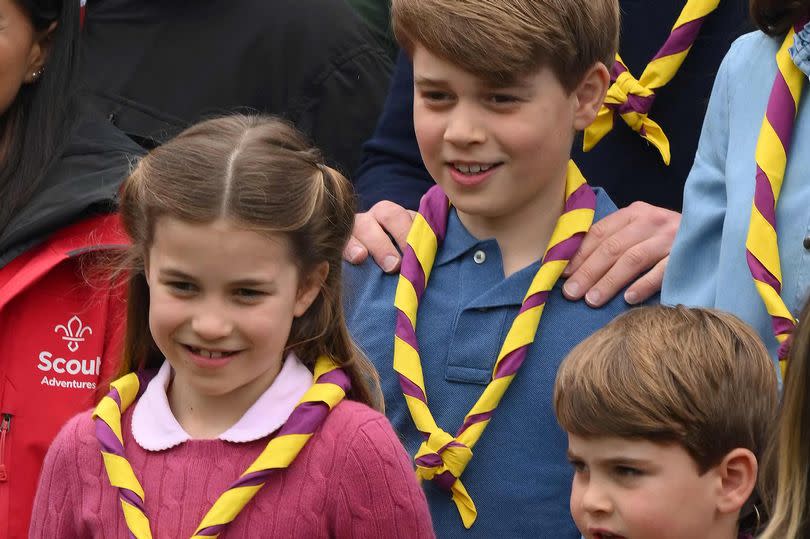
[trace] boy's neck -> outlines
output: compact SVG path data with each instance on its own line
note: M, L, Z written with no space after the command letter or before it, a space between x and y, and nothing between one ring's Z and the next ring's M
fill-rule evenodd
M174 375L167 390L167 397L171 411L182 428L193 439L216 439L238 422L247 411L272 384L279 372L269 372L255 380L226 394L214 396L202 394L189 385L177 380Z
M501 251L505 278L530 265L542 257L564 207L566 177L564 173L558 181L548 182L548 188L533 199L519 206L510 214L498 216L474 215L457 210L459 218L469 232L478 239L495 238Z

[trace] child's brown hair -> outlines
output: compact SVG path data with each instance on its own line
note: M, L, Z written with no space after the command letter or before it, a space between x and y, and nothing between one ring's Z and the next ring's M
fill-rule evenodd
M329 266L328 275L317 298L304 315L294 320L287 345L310 369L319 355L328 355L345 369L352 382L351 398L381 409L382 401L376 371L350 338L344 319L342 300L342 251L350 235L354 218L354 201L351 185L341 174L325 165L318 151L310 147L302 135L286 123L269 117L236 115L205 121L186 130L169 142L153 150L141 160L122 187L121 214L124 228L132 240L126 328L122 372L159 366L164 359L152 337L148 326L149 292L144 272L144 258L153 240L155 221L165 215L190 223L206 224L224 218L250 230L284 235L288 240L301 275L305 276L325 260Z
M777 381L774 364L757 334L733 315L710 309L656 306L635 309L621 315L574 348L561 365L555 385L554 404L559 424L568 432L581 436L613 436L679 444L693 457L701 474L719 463L734 448L746 448L758 457L762 452L777 408Z
M411 55L416 45L421 45L429 51L486 81L496 85L506 85L543 67L549 67L567 91L573 91L590 68L598 61L612 67L618 45L619 29L619 6L617 0L393 0L391 9L393 30L400 45Z

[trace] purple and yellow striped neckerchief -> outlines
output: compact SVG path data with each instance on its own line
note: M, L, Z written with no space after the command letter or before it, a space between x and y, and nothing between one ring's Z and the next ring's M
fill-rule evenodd
M806 24L806 20L790 29L776 55L777 72L771 91L758 139L755 153L756 169L755 190L751 213L751 219L746 240L746 259L756 287L772 320L772 327L776 338L780 345L778 355L784 373L789 337L797 323L781 297L782 279L777 234L775 211L784 178L795 119L806 76L793 62L788 49L792 46L795 34Z
M449 199L438 186L432 187L423 198L407 239L395 299L397 314L393 366L398 375L407 405L416 427L425 438L415 456L416 472L420 479L435 481L439 486L451 492L465 527L470 528L476 519L477 513L474 503L460 480L461 475L472 457L472 449L483 433L493 413L525 358L529 347L534 340L548 295L592 224L595 207L595 195L572 160L568 163L564 211L557 222L539 268L524 298L521 308L506 337L493 368L492 379L464 420L455 437L440 428L429 410L415 329L419 303L425 291L438 249L444 241L450 207Z
M720 0L688 0L663 46L646 67L639 79L634 78L618 54L611 69L611 85L595 121L585 130L583 144L584 151L589 151L606 135L613 129L614 117L617 113L632 130L636 131L658 149L665 164L669 165L671 156L669 140L659 125L648 116L656 95L654 91L670 82L687 56L706 17L717 8Z
M221 494L206 514L191 539L216 538L263 486L274 471L284 469L290 465L331 411L345 396L351 386L349 376L325 355L317 359L314 371L314 383L304 395L288 419L255 460L229 488ZM119 497L130 537L138 539L151 539L152 535L144 504L144 491L124 453L121 420L123 413L141 394L145 388L145 380L135 373L130 373L112 383L110 393L103 398L94 410L93 417L104 463L111 485L118 488Z

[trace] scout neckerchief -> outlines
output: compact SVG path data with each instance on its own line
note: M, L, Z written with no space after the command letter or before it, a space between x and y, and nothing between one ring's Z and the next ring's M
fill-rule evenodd
M777 71L765 112L755 152L756 170L755 190L748 233L746 240L746 259L757 289L771 318L774 335L780 344L778 355L781 361L786 358L788 338L797 324L781 297L782 279L776 228L775 210L783 182L795 119L806 76L795 64L788 51L794 40L795 33L801 29L807 21L805 20L789 31L776 55ZM781 364L784 371L785 365L783 360Z
M688 54L706 17L717 8L720 0L688 0L665 43L646 67L639 79L634 78L618 54L611 70L611 85L596 119L585 131L583 145L584 151L590 151L613 127L614 117L617 113L629 126L657 148L666 164L670 164L670 145L668 139L659 125L647 116L655 98L655 90L664 86L673 78Z
M491 381L466 417L455 437L438 427L428 407L422 368L415 332L418 306L427 284L436 254L445 237L450 206L447 196L437 185L431 188L423 198L407 239L408 244L403 254L395 301L397 312L394 352L394 369L398 374L407 405L416 427L426 437L415 456L417 477L432 481L451 493L466 528L472 527L477 515L474 503L459 479L472 457L472 448L483 433L493 413L526 356L528 348L534 340L547 297L593 221L596 197L572 160L568 165L564 209L554 229L540 267L531 284L494 365Z
M227 490L222 493L205 516L191 539L216 538L262 487L273 472L289 466L326 418L330 410L345 397L351 386L348 376L329 358L322 356L316 361L313 385L306 392L288 419L257 458ZM152 535L144 504L144 491L124 453L121 420L122 415L143 391L144 381L135 373L131 373L111 383L112 389L97 406L93 414L104 463L111 485L117 487L122 508L131 537L138 539L150 539Z

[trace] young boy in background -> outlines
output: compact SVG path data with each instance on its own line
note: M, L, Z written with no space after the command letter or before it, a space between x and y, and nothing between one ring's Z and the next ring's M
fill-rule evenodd
M753 492L757 480L758 462L777 409L777 379L770 356L756 333L733 315L713 310L658 306L638 309L621 316L578 345L561 364L555 387L554 404L559 423L568 433L568 455L575 471L570 500L571 512L585 539L683 539L734 539L751 536L740 522L740 513ZM749 504L746 521L758 528L759 511Z
M346 267L347 315L352 334L381 373L387 414L415 459L417 473L424 483L438 537L580 537L566 507L571 473L566 463L566 438L554 419L551 398L557 366L573 346L628 308L620 298L597 310L563 299L559 277L591 223L616 210L604 191L591 189L569 158L574 135L593 121L603 101L618 40L619 14L617 0L572 0L562 3L549 0L393 0L392 19L396 38L413 60L415 80L414 123L422 157L437 186L425 195L410 234L400 275L386 275L373 263Z

